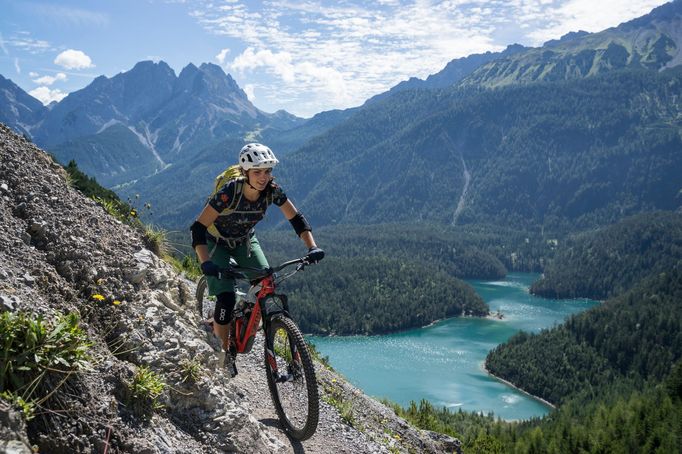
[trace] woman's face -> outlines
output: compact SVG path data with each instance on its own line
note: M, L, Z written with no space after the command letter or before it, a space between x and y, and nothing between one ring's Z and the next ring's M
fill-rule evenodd
M272 171L271 167L266 169L252 169L247 172L248 182L254 187L260 191L264 190L272 179Z

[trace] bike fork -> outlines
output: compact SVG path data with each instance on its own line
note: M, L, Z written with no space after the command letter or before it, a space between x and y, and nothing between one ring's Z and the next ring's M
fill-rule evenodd
M281 373L279 372L275 355L273 351L270 347L266 347L267 351L267 360L270 366L271 373L273 378L276 383L282 383L289 382L293 381L296 377L294 373L292 373L292 364L288 365L287 369L287 373ZM294 345L292 345L292 363L300 363L301 359L299 354Z

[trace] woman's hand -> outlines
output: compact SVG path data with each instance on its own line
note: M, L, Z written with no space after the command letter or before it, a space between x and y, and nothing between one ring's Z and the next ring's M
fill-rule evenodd
M210 260L204 261L206 262L201 263L201 269L204 275L209 276L218 276L220 272L220 267Z
M323 259L325 254L323 250L321 248L317 247L313 247L309 249L308 253L305 258L305 260L309 263L317 263Z

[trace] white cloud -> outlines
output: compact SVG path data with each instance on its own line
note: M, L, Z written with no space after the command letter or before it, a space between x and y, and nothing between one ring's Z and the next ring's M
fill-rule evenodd
M50 86L57 81L64 81L68 80L68 79L65 73L60 72L54 75L56 76L46 76L38 77L38 74L34 73L30 73L34 75L32 77L32 81L40 85Z
M3 52L5 55L9 55L9 53L7 47L6 48L5 43L1 33L0 34L0 48Z
M254 102L256 98L255 93L255 85L253 84L245 84L244 88L243 89L247 96L249 100L249 101Z
M19 60L20 59L16 58L14 60L15 71L16 69L17 74L21 74L21 68L19 64Z
M62 52L55 58L54 63L67 69L84 69L93 67L93 65L90 57L80 50L69 49Z
M274 53L269 50L262 50L256 51L252 48L247 48L245 51L234 59L230 66L234 70L241 72L248 72L263 67L267 68L282 79L285 82L291 83L295 82L295 69L291 62L291 56L288 52Z
M223 65L225 62L227 55L230 51L231 50L227 48L223 48L215 58L220 63L218 64Z
M590 32L596 32L615 26L632 19L647 14L655 7L663 3L659 0L643 0L633 1L611 0L601 0L597 3L593 0L569 0L557 6L550 6L541 10L545 23L527 34L534 45L539 45L548 40L558 38L571 31L584 30Z
M29 94L40 101L45 105L47 105L54 101L60 102L67 94L57 89L53 90L45 86L42 86L30 91L29 90Z
M425 77L442 69L451 59L479 52L504 48L489 39L491 27L483 18L471 19L452 1L439 3L423 0L400 5L397 0L369 4L352 2L323 4L314 1L300 2L279 1L267 3L262 9L254 9L250 3L222 4L220 8L198 7L191 13L205 28L216 34L239 39L247 48L225 65L229 70L238 72L250 82L264 72L277 78L278 82L259 80L260 95L277 102L288 95L294 110L303 115L315 113L320 110L361 104L364 100L412 76ZM301 100L316 97L318 105L307 112L300 112ZM283 106L291 111L292 106Z
M14 36L7 41L7 44L14 48L34 54L41 54L52 50L52 46L47 41L30 38L26 32L22 33L20 31L19 36Z

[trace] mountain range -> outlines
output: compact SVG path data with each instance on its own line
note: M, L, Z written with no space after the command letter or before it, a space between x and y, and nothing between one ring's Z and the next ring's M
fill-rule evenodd
M62 161L76 160L81 168L109 187L124 183L162 170L180 158L192 157L203 147L229 137L242 137L258 130L289 130L301 123L302 119L282 111L271 114L260 111L250 102L242 89L217 65L206 63L199 66L189 64L178 75L164 62L143 61L137 64L129 71L121 73L111 78L100 76L85 88L72 93L58 103L42 108L31 102L32 98L3 78L5 100L15 99L21 103L9 103L2 110L2 118L17 129L30 135L33 140L52 153Z
M141 62L129 71L110 78L102 76L53 105L43 107L7 79L0 79L0 118L66 163L73 158L84 171L126 196L138 194L155 207L154 222L184 229L202 206L214 176L233 161L225 153L234 154L245 141L260 140L286 156L277 172L281 184L316 225L424 221L448 224L483 222L561 228L604 224L628 215L653 209L676 210L680 205L680 79L682 2L678 0L654 9L650 14L598 33L574 32L533 49L513 44L502 52L473 55L452 61L440 72L422 80L412 78L352 109L323 112L306 121L283 111L270 114L257 110L230 76L215 64L187 65L177 77L166 63Z

